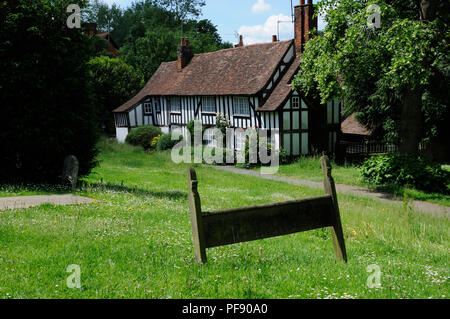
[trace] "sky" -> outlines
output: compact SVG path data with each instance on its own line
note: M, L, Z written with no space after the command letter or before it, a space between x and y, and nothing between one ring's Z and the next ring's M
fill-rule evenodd
M244 43L246 45L257 43L272 42L272 35L279 35L280 40L286 40L293 39L294 35L293 23L291 21L291 0L210 0L206 0L206 6L202 8L203 13L200 19L209 19L217 26L219 33L224 41L233 43L237 43L239 34L243 35ZM134 0L102 0L109 4L115 3L123 8L128 7ZM319 29L323 29L324 24L321 18L319 18ZM294 6L299 4L300 0L292 0ZM314 4L318 1L314 0Z

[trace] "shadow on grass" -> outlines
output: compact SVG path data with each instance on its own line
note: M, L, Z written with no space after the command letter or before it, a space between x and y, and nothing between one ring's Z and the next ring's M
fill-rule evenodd
M43 195L64 194L73 193L72 189L68 187L63 185L47 184L5 184L0 186L0 197L23 196Z
M83 182L80 185L80 189L83 191L93 190L94 191L106 192L108 191L112 192L128 194L132 194L138 196L148 197L165 198L174 200L181 199L187 199L187 192L177 191L169 191L171 190L163 191L157 191L145 189L141 188L137 186L130 186L122 184L104 183L89 183Z

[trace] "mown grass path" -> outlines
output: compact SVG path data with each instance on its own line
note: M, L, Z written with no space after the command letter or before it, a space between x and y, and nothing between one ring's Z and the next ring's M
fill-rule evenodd
M257 177L268 180L284 182L290 184L315 188L319 188L323 189L323 183L289 177L274 175L268 175L262 174L255 170L240 169L233 166L212 166L216 169L231 172L237 174ZM337 193L343 193L372 198L384 201L394 202L399 205L403 205L403 199L392 194L371 189L363 187L340 184L336 184ZM438 216L442 216L450 218L450 207L422 201L415 200L411 200L416 210Z

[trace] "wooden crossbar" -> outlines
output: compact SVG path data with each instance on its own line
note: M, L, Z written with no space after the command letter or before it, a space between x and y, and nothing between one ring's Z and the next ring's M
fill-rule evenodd
M331 167L328 157L323 156L321 160L324 177L324 187L327 195L283 202L231 209L213 212L202 212L196 173L193 168L189 168L188 174L189 197L193 237L194 249L197 261L201 263L207 263L206 248L214 247L284 235L320 228L330 227L332 234L335 252L337 259L347 261L346 252L339 211L334 181L331 175Z

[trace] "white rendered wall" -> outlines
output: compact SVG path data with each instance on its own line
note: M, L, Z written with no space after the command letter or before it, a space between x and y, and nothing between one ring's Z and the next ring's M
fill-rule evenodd
M126 138L128 134L128 128L118 127L116 127L116 136L119 143L124 143Z

